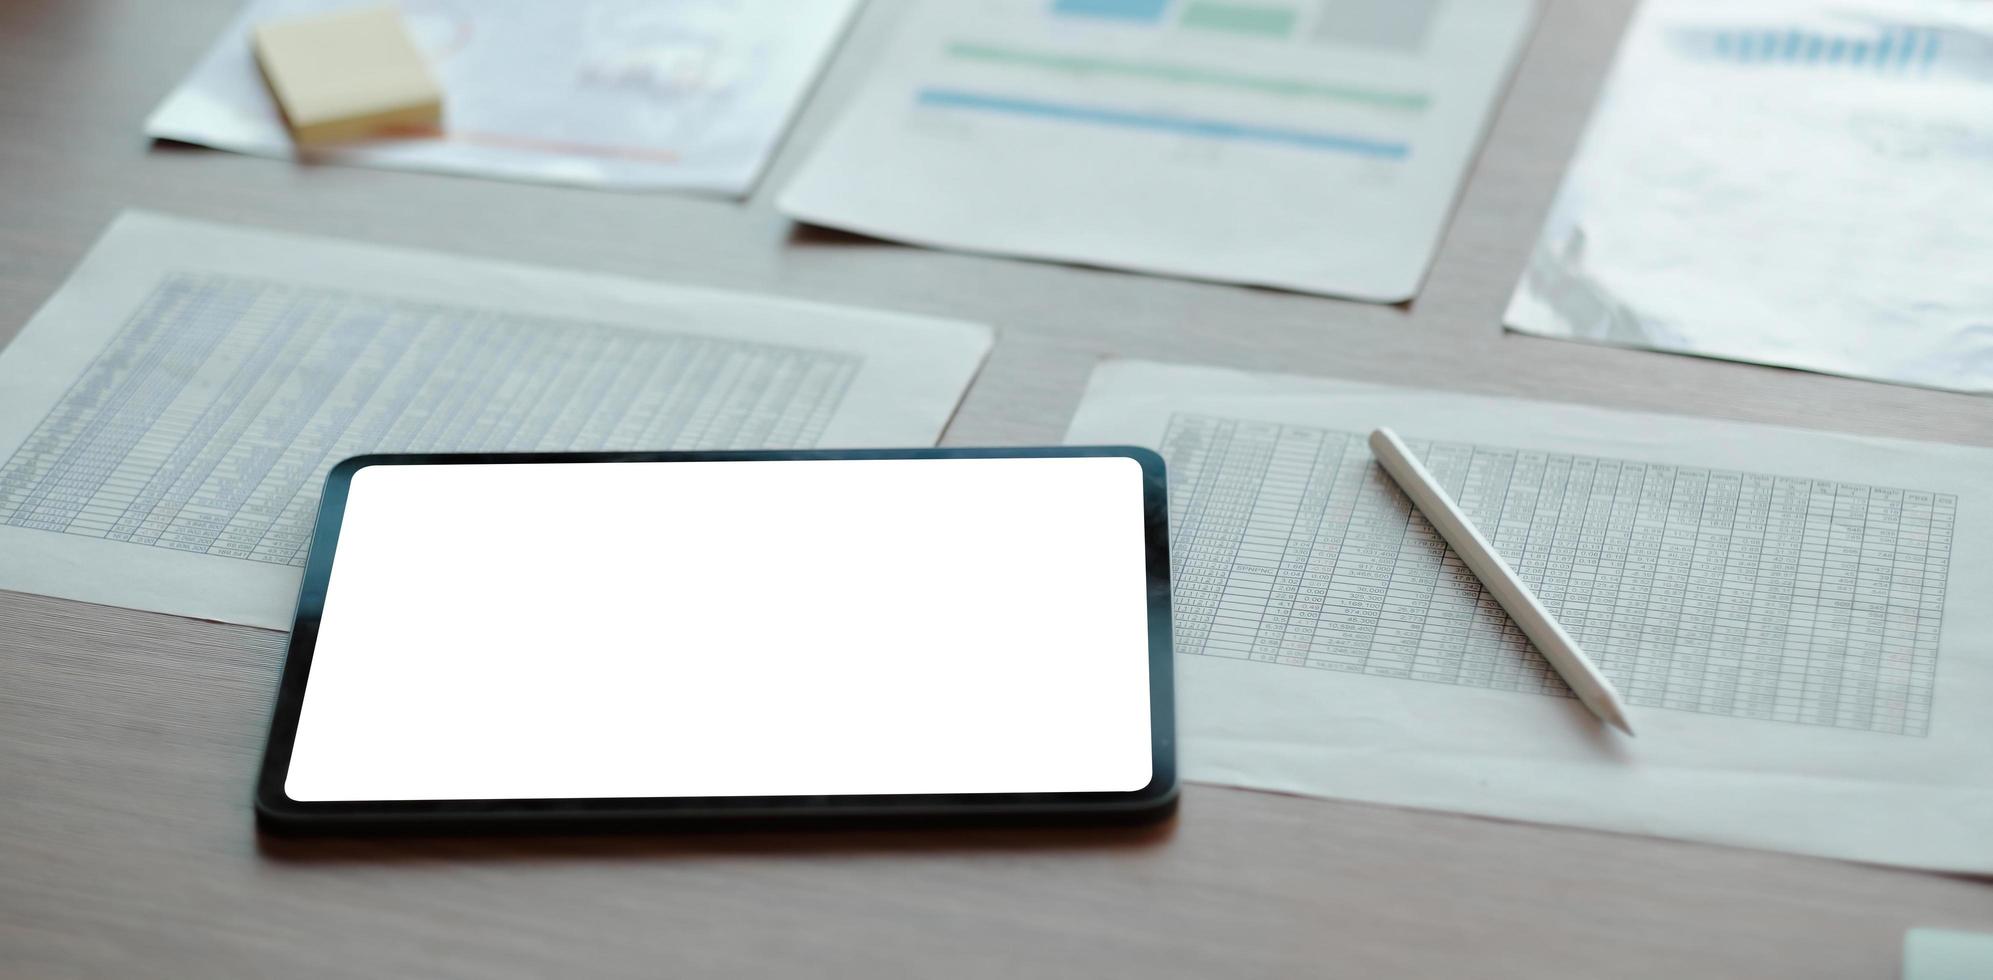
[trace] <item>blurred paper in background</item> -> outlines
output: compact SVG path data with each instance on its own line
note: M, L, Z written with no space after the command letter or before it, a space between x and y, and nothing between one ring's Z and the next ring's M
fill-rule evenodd
M524 0L408 0L400 5L405 21L445 88L445 138L386 141L313 154L312 160L621 189L683 189L743 195L752 187L860 0L589 0L555 4ZM291 141L252 59L246 34L256 22L354 6L353 0L254 0L228 27L204 59L147 121L147 135L262 156L293 157Z
M1531 22L1534 0L990 0L976 4L942 0L918 5L865 89L780 198L781 209L802 220L922 245L1029 257L1390 302L1413 297L1435 253L1468 165Z
M1976 392L1993 391L1993 4L1968 0L1754 0L1654 0L1638 15L1505 320L1522 332L1765 363L1865 378Z

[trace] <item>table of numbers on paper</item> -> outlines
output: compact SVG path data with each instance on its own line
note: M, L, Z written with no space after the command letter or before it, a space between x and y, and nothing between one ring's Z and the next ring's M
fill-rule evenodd
M0 470L0 524L275 564L302 565L325 472L341 459L361 453L807 447L816 444L863 360L845 353L419 302L217 273L169 273Z
M1420 439L1408 432L1407 443L1632 705L1918 736L1928 731L1956 497L1951 494L1767 474ZM1169 465L1177 649L1180 653L1567 696L1569 691L1368 453L1363 433L1179 412L1171 417L1161 447Z

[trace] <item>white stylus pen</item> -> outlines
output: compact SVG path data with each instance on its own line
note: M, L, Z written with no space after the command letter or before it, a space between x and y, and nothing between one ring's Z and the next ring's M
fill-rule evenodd
M1613 686L1471 522L1446 492L1392 430L1380 427L1367 440L1376 459L1570 687L1579 700L1604 722L1632 735L1624 704Z

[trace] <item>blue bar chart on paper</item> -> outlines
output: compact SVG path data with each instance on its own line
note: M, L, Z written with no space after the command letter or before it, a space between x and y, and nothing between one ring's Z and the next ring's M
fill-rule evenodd
M1880 73L1926 73L1935 65L1945 34L1935 29L1912 27L1885 27L1855 35L1794 28L1718 30L1681 30L1676 40L1691 53L1734 64L1791 67L1831 67L1864 68Z
M1153 23L1159 21L1169 6L1169 0L1057 0L1053 5L1053 12L1060 16L1092 17Z

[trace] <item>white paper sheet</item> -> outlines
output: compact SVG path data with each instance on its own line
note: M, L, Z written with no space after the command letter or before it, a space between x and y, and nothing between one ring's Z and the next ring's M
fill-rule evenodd
M1951 930L1922 928L1908 930L1905 937L1904 963L1901 975L1902 980L1985 980L1993 975L1993 933L1979 933Z
M1067 441L1153 445L1169 460L1182 770L1187 779L1956 871L1993 872L1993 711L1993 571L1993 451L1698 419L1137 362L1112 362L1097 370ZM1398 429L1627 697L1638 739L1609 734L1574 699L1368 456L1363 437L1380 424Z
M313 151L311 161L434 171L615 189L681 189L743 195L751 188L834 47L860 0L591 0L557 4L531 0L401 0L404 18L444 88L445 136ZM202 61L146 122L147 135L257 155L291 159L296 151L253 61L247 38L251 26L261 21L352 5L356 0L253 0L226 29Z
M1393 302L1414 296L1436 249L1464 173L1533 14L1532 0L1301 0L1273 5L1211 0L992 0L981 3L927 2L911 14L871 82L780 198L782 210L806 221L929 246L1008 254Z
M1506 315L1507 325L1521 332L1772 364L1873 379L1976 392L1993 391L1993 98L1993 5L1967 0L1649 0L1631 26L1612 76Z
M324 473L337 460L367 452L739 448L929 445L937 439L992 342L987 328L958 322L661 286L638 281L197 223L131 212L120 218L0 357L0 588L266 627L287 629Z

